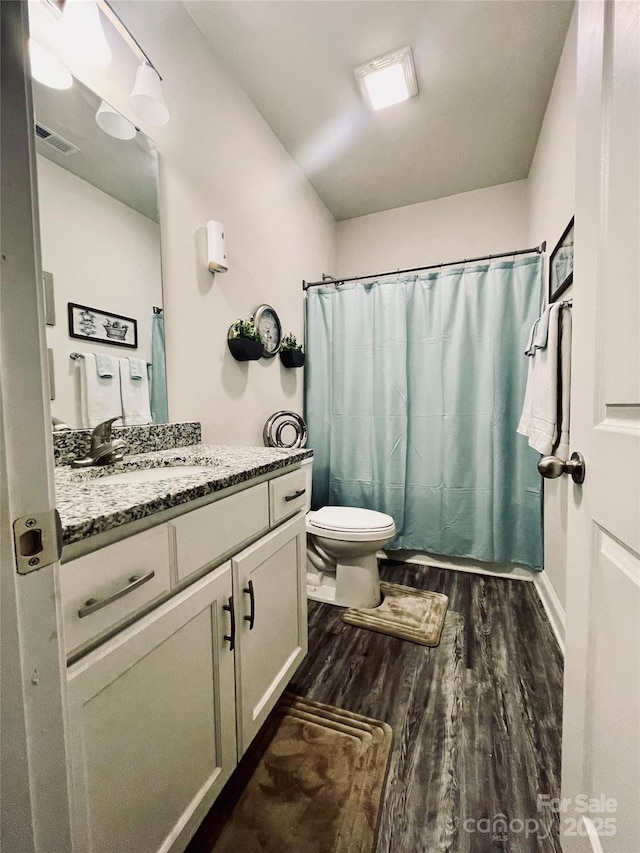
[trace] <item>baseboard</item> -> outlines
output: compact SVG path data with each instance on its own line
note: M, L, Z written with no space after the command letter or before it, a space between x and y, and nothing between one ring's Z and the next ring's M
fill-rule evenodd
M403 550L378 552L378 557L404 562L490 576L507 578L532 582L539 573L525 567L514 564L505 564L483 563L466 558L460 558L429 554L424 552Z
M550 580L547 573L543 570L534 580L535 587L548 618L561 651L564 657L565 647L565 611Z
M537 572L522 566L511 564L486 564L463 558L446 557L441 555L434 555L416 551L401 550L397 551L378 552L378 557L421 565L504 578L533 582L549 621L563 656L565 647L565 611L545 571Z

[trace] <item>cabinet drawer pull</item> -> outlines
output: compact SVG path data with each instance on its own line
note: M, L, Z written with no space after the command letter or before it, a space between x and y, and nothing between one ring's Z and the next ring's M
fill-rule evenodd
M78 610L78 617L83 618L97 611L114 602L133 591L152 579L155 575L155 571L153 570L142 576L132 576L126 585L112 594L102 599L91 598L86 601L84 606Z
M296 491L292 494L285 496L285 501L289 502L294 500L300 497L305 494L306 490L305 488Z
M249 622L249 630L253 630L255 619L255 601L253 583L250 579L247 587L243 588L243 593L250 595L250 616L244 615L244 620Z
M221 609L230 613L231 631L230 635L224 635L224 640L230 642L229 650L233 651L235 647L235 614L233 606L233 596L230 596L228 600L228 604L224 605Z

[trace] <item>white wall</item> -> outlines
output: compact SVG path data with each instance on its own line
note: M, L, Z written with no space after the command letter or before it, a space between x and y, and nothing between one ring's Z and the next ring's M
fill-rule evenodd
M337 275L358 275L443 262L528 247L527 207L528 201L526 180L509 183L343 221L337 223L338 257Z
M118 357L134 356L150 362L152 310L154 305L162 305L162 293L159 225L42 156L37 155L37 168L43 268L54 275L56 325L47 327L47 345L53 349L56 397L51 406L52 414L72 426L81 427L78 388L79 372L75 362L68 357L72 351L95 351ZM137 319L138 348L126 349L69 337L67 310L68 301Z
M529 175L529 239L533 244L547 240L547 259L574 213L576 134L576 107L577 7L573 15ZM545 481L544 527L545 531L545 567L547 576L564 610L565 606L568 494L570 479L566 476ZM564 298L572 295L572 290L567 290Z
M243 91L219 70L211 50L180 2L151 0L147 2L113 2L113 6L154 62L163 78L163 92L172 117L167 125L158 128L135 121L157 143L159 154L164 294L168 373L169 413L171 420L201 420L204 441L212 443L262 444L262 427L269 414L281 409L302 410L302 371L282 369L278 358L248 363L235 362L226 345L227 329L236 318L249 316L260 303L268 303L278 311L284 329L301 337L303 329L302 279L311 279L335 268L335 225L332 217ZM128 101L137 63L132 54L114 41L114 60L108 72L78 72L80 79L131 118ZM230 272L213 276L206 268L204 223L213 218L225 223Z

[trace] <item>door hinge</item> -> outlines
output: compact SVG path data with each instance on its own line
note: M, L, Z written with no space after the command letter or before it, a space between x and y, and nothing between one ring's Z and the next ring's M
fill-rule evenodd
M13 524L15 553L18 573L25 574L38 570L59 561L62 551L62 526L57 509L53 509L19 517Z

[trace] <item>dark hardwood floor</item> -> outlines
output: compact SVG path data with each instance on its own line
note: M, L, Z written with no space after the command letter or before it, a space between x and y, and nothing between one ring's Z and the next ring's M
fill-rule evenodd
M535 853L561 850L554 814L538 810L538 796L559 797L562 682L562 657L532 583L385 561L380 569L382 579L448 594L449 605L440 646L428 648L342 623L342 609L309 601L309 654L289 686L291 692L389 722L395 735L376 853ZM237 796L237 780L230 783L231 801Z

